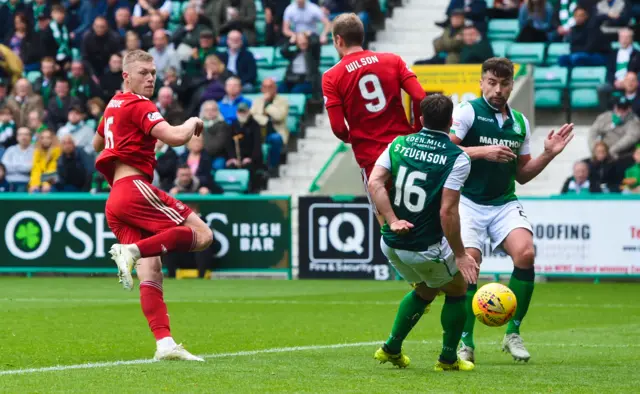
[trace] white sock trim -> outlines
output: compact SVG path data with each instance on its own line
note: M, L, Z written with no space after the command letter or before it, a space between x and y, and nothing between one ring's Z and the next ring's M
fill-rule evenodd
M133 244L128 244L130 245L125 245L130 252L133 256L134 260L138 261L141 257L141 253L137 245Z
M170 349L176 346L178 346L177 345L173 338L169 336L161 339L157 341L157 348L160 349Z

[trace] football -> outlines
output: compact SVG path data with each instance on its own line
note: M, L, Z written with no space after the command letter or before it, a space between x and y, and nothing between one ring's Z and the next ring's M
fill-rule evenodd
M474 314L479 321L488 326L493 327L498 327L507 323L513 316L517 307L517 301L514 293L505 285L498 283L490 283L481 287L476 293L473 299L472 307Z

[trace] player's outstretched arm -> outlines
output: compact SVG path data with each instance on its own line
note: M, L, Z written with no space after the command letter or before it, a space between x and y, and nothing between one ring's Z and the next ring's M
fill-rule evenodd
M525 184L541 173L544 169L557 155L561 153L574 136L573 131L573 124L564 124L557 133L551 130L544 142L544 152L533 160L529 153L518 156L516 179L519 184Z
M479 267L476 261L470 255L466 253L461 237L461 230L459 213L458 208L460 197L460 190L453 190L445 187L442 192L440 215L441 224L445 236L454 253L457 267L462 274L467 283L473 284L477 282Z
M166 121L156 124L151 131L151 135L156 138L173 147L182 146L189 142L193 135L199 136L203 129L203 121L196 117L192 117L179 126L172 126Z

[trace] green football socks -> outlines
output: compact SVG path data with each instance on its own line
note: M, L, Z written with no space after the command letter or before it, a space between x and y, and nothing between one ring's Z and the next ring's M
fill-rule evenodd
M465 326L466 315L465 304L466 296L457 296L459 297L446 296L441 315L441 322L443 330L443 345L440 357L440 362L452 363L457 360L457 347L462 335L463 330Z
M466 318L464 324L464 328L462 334L462 341L465 345L475 349L475 346L473 336L474 327L476 319L472 308L472 304L473 298L477 290L477 284L469 284L467 288L466 298L465 303L465 310Z
M515 266L508 285L508 286L516 296L517 304L516 312L513 317L509 322L507 326L506 334L520 333L520 326L528 310L534 289L534 282L535 272L533 267L529 269L521 269Z
M385 351L391 354L397 354L401 352L403 342L409 333L422 316L427 306L433 300L427 301L423 300L415 291L410 291L403 299L400 304L392 329L391 334L383 347Z

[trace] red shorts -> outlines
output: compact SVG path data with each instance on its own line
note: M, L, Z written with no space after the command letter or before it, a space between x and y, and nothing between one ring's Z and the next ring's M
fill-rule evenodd
M118 180L114 183L106 204L105 211L108 224L120 243L125 244L135 243L140 240L182 224L193 210L161 190L150 184L147 178L143 176L129 176Z

